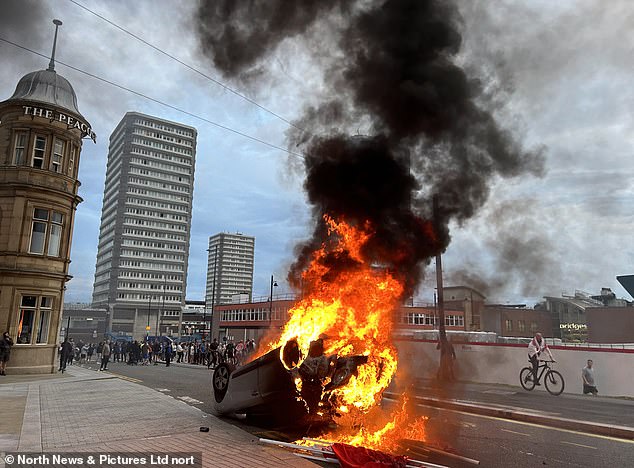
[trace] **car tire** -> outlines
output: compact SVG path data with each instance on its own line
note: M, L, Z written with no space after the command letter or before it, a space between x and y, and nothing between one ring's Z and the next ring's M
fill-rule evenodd
M219 403L222 402L226 394L227 390L229 384L230 376L232 369L227 363L221 363L215 368L212 378L212 388L213 386L215 400Z

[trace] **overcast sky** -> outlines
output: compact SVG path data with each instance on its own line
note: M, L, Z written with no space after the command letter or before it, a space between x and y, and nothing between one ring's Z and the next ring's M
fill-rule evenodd
M634 273L634 247L632 240L634 185L634 88L634 10L629 1L465 1L460 3L463 20L463 48L456 60L475 78L487 83L487 106L494 106L499 123L532 147L544 146L545 175L494 180L488 202L477 215L460 226L451 225L452 241L443 258L446 285L466 284L483 289L489 301L534 304L543 296L581 290L595 294L609 286L620 297L631 299L614 277ZM224 79L202 53L192 20L197 3L161 0L111 1L58 0L42 1L4 0L0 6L0 37L49 56L54 32L53 17L62 20L56 58L60 61L201 117L286 149L288 124L138 41L77 5L81 4L177 58L237 90L286 119L293 121L307 104L319 102L324 93L320 57L314 55L313 38L293 37L283 42L264 63L262 76L246 85ZM70 269L73 278L65 295L68 302L89 302L92 292L109 136L126 111L137 111L194 126L198 129L192 232L189 262L187 299L204 300L207 238L218 232L239 232L256 237L254 296L267 296L271 273L278 279L280 293L289 291L284 279L294 258L293 247L311 233L311 216L302 188L301 162L298 158L82 74L58 63L55 70L71 82L78 97L79 109L97 134L97 145L85 140L80 165L81 195L84 201L77 210ZM22 75L47 67L48 60L0 41L0 101L10 97ZM417 296L422 300L432 300L434 281L433 261Z

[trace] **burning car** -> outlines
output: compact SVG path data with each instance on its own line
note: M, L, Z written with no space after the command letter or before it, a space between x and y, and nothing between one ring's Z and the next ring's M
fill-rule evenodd
M308 355L303 359L296 341L290 341L284 346L275 349L237 369L224 362L215 369L212 379L216 410L221 414L245 414L249 416L262 416L275 419L276 421L289 420L300 422L308 415L319 415L324 422L329 421L334 414L336 406L332 399L332 391L347 384L353 375L356 375L358 366L367 363L367 356L351 356L347 357L325 356L323 340L319 339L312 342Z
M282 407L290 415L305 414L305 404L299 399L292 375L284 366L280 359L280 348L269 352L239 368L226 363L219 364L213 373L212 382L216 410L222 415L243 414L255 416L264 416L277 417Z

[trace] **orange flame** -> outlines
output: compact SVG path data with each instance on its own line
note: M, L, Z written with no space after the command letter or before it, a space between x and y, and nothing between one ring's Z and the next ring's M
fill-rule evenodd
M313 253L312 262L303 274L304 289L311 292L289 311L289 319L277 341L269 345L269 350L281 347L293 339L297 342L303 357L307 356L311 341L324 337L325 354L342 356L361 355L367 356L368 362L358 367L358 375L352 377L346 385L333 391L338 403L338 413L357 427L364 425L364 415L380 402L382 394L391 381L397 370L397 352L392 343L394 312L399 308L405 286L385 268L370 263L363 255L363 248L374 233L369 223L355 227L342 220L336 221L325 215L330 240ZM402 409L391 422L373 432L363 429L356 434L336 441L379 448L394 430L405 428L406 413ZM346 268L335 269L329 267L329 258L345 259Z

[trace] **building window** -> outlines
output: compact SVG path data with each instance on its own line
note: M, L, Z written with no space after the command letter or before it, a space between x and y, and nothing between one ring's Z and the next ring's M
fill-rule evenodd
M74 172L75 162L77 151L77 147L73 145L72 145L70 149L69 159L68 166L68 176L73 177L74 177Z
M21 305L19 319L17 338L17 344L30 344L31 342L35 318L37 300L37 296L23 296L21 300Z
M507 320L509 319L505 320L505 327L506 331L513 331L512 320Z
M65 142L59 139L55 138L53 146L53 152L51 158L50 170L54 172L60 173L62 169L63 156L65 147Z
M63 221L63 214L53 211L51 216L50 235L48 247L48 255L51 256L58 257L60 253L61 240Z
M524 332L526 328L525 325L525 321L523 320L518 320L518 324L517 322L518 327L518 331L520 332Z
M17 338L17 344L32 344L34 336L36 344L47 344L52 310L52 306L53 298L48 296L22 296L21 301L21 306L19 312L19 318ZM34 326L37 322L37 327Z
M531 322L530 329L531 327L531 332L537 332L538 328L537 322Z
M44 254L48 236L48 243L46 251L48 256L58 257L60 253L63 225L63 220L64 216L61 213L40 208L34 208L33 220L32 224L30 245L29 248L29 253L38 254Z
M40 136L36 136L33 151L32 163L32 167L36 168L40 168L40 169L44 167L44 163L46 148L47 141L46 137Z
M14 155L14 165L23 165L25 161L25 155L28 136L27 132L16 132L15 136Z
M44 247L46 236L48 220L48 210L36 208L34 210L29 253L42 254L44 253Z
M52 304L52 297L43 296L41 297L40 310L40 314L38 322L38 326L36 338L36 344L48 344L48 339L49 327L51 314Z

